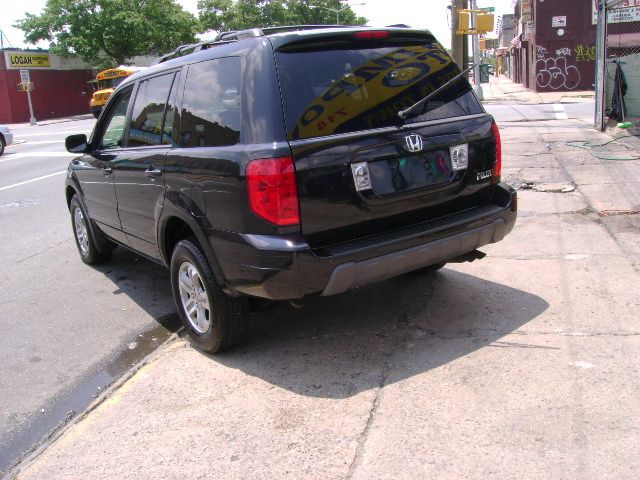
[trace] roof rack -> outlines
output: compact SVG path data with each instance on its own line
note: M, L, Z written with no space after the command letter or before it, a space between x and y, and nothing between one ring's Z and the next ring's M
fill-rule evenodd
M210 40L192 44L187 44L179 46L173 51L164 55L153 62L152 65L154 65L176 58L215 46L234 42L235 40L216 40Z
M294 31L298 31L318 29L327 28L352 28L352 26L342 25L315 25L300 25L280 26L263 28L262 30L265 35L279 33Z
M187 44L179 46L173 51L160 57L151 64L154 65L176 58L215 46L229 43L250 38L254 38L279 33L327 28L349 28L349 26L341 25L291 25L289 26L281 26L262 28L263 29L256 28L244 30L221 32L212 40L191 44Z

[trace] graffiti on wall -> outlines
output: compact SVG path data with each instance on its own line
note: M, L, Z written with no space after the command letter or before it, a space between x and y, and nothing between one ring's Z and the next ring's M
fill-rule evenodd
M581 76L577 67L568 63L570 57L572 52L570 48L561 48L556 50L556 57L547 57L547 49L541 46L537 46L536 77L536 82L539 87L544 88L549 88L556 90L563 88L570 90L577 88L581 80Z
M539 59L545 59L548 53L547 49L543 46L539 45L536 45L536 50L537 58Z
M580 44L575 47L576 61L596 61L596 49L595 45L590 45Z

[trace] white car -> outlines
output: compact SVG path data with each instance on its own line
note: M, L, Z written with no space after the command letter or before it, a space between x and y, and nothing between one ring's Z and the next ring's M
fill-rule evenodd
M4 126L5 125L0 125L0 156L4 153L5 146L9 145L13 143L13 134L8 127Z

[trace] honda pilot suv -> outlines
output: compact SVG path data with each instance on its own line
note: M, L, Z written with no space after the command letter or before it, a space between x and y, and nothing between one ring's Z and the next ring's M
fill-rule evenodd
M70 162L65 187L77 248L85 264L106 262L119 244L168 267L177 309L186 330L200 348L211 353L230 348L246 336L250 304L284 300L298 304L311 295L332 295L414 270L439 268L447 261L482 257L477 248L502 239L512 230L516 216L516 193L501 181L501 146L497 125L483 109L457 65L428 31L404 28L322 27L304 26L222 33L213 41L180 48L151 67L126 79L115 91L101 115L90 138L79 134L66 138L67 150L81 155Z

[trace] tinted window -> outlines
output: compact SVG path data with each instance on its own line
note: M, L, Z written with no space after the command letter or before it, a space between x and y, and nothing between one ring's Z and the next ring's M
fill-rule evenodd
M239 142L241 120L240 109L240 77L241 63L239 58L229 57L189 65L185 85L180 124L180 134L179 143L181 147L216 146L234 145Z
M161 142L161 135L162 123L166 106L174 75L172 72L171 74L155 77L145 80L140 81L132 113L129 134L128 146L132 147L152 145L159 145Z
M109 113L104 125L106 125L103 135L98 148L101 149L121 148L124 136L126 114L129 102L131 91L129 91L122 94L115 100L115 104Z
M277 53L276 57L281 85L288 135L290 139L306 138L396 125L399 119L397 113L415 103L447 82L461 71L439 44L432 44L385 48ZM408 123L480 113L482 109L464 78L431 99L426 107L413 111Z
M177 85L179 85L180 73L177 72L173 85L167 106L164 122L162 141L163 144L170 144L174 146L178 146L178 134L177 127L174 131L174 125L179 125L179 112L176 104L177 90Z

